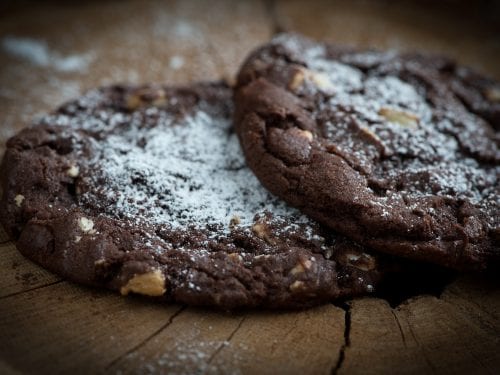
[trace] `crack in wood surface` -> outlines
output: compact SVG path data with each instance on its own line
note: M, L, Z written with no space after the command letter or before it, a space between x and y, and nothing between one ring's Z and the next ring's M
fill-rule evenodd
M226 340L224 342L220 344L213 354L212 354L207 362L207 365L211 365L211 364L217 355L229 344L236 333L241 327L243 323L246 319L248 317L244 316L240 321L236 327L230 334Z
M345 311L344 332L344 342L340 348L336 364L332 369L331 372L332 375L338 374L342 367L344 363L347 349L350 345L351 318L351 305L347 304L343 306L338 306Z
M390 311L393 316L396 323L398 327L402 340L404 347L407 348L407 345L406 338L403 331L401 324L397 315L395 311L391 307Z
M174 319L180 315L184 311L187 309L187 306L182 306L172 315L169 318L166 323L152 333L147 337L130 349L113 360L107 365L103 368L107 371L124 358L135 352L143 346L152 339L158 335L169 326L173 323Z
M16 292L8 294L4 296L0 296L0 300L8 298L13 297L30 292L36 290L42 289L48 287L64 282L66 281L62 279L56 281L42 285L37 286L32 288Z

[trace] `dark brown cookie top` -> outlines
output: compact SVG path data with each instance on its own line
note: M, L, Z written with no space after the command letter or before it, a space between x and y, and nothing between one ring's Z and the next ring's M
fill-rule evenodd
M313 42L298 35L282 34L250 55L239 73L236 94L236 127L249 166L269 190L310 216L353 239L380 251L460 269L485 267L490 257L499 257L499 137L494 129L500 126L500 85L455 64L448 59L414 54L360 50Z
M93 91L40 120L37 125L26 129L9 141L1 170L4 195L1 201L2 222L23 254L56 273L80 283L107 287L124 293L135 292L193 305L209 305L230 308L259 306L272 308L309 306L337 298L372 292L381 274L378 260L353 243L322 228L267 192L247 167L236 136L231 129L231 90L223 84L201 84L186 88L172 88L160 86L126 87L111 87Z

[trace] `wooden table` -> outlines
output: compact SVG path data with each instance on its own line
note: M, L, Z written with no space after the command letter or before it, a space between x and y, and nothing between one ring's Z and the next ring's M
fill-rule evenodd
M22 257L1 231L0 239L0 373L146 373L337 374L498 373L500 366L500 282L477 276L461 276L446 287L440 295L418 295L392 307L383 299L363 298L350 301L341 308L332 304L300 312L241 312L233 314L154 303L139 297L124 298L109 292L80 287L47 272ZM141 2L95 1L77 5L69 2L8 3L0 6L0 140L3 148L4 140L37 116L90 88L108 83L160 81L176 83L223 78L231 79L247 52L279 30L292 29L312 36L344 43L402 49L424 49L448 54L500 79L500 37L498 7L491 2L484 2L490 8L467 8L452 0L438 7L431 2L389 1L382 2L324 1L235 2L220 0L214 1Z

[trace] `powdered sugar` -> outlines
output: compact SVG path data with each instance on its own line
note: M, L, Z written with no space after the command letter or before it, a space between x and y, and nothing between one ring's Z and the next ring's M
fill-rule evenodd
M2 39L2 48L10 55L27 60L34 65L45 67L51 67L59 71L66 72L79 71L86 70L89 64L93 60L93 56L89 54L64 56L57 52L50 50L46 42L37 39L16 37L12 36L7 36Z
M82 167L90 172L84 174L83 184L89 188L82 197L82 202L92 202L110 216L155 224L164 224L175 228L187 226L204 226L208 224L221 224L227 228L231 220L238 220L242 226L251 224L256 214L270 212L277 217L282 216L300 218L298 212L274 197L266 191L245 164L237 137L230 129L230 120L222 116L215 116L199 110L178 120L164 111L151 107L141 114L108 113L104 111L94 117L82 116L81 122L73 118L71 124L91 131L119 128L101 140L93 142L92 148L95 158ZM149 129L143 116L155 117L155 127ZM57 124L64 125L71 121L60 115ZM89 101L95 100L94 93L87 96Z

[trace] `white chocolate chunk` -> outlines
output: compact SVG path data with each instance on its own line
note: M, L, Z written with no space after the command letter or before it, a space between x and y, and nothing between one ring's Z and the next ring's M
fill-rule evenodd
M73 165L66 172L68 176L74 178L78 177L80 171L78 166L74 165Z
M79 227L83 233L95 233L94 226L94 222L91 220L87 218L83 217L81 217L78 222Z

